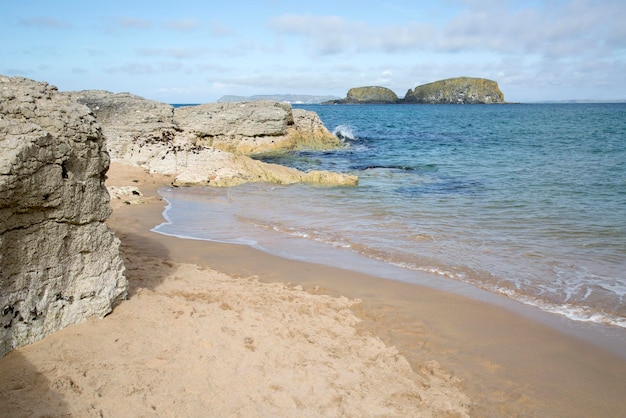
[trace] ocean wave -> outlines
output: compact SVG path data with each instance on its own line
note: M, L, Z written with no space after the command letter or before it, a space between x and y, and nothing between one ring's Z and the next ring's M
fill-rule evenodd
M538 308L542 311L562 316L574 321L596 323L626 328L626 318L597 310L589 306L577 306L572 304L566 303L559 304L550 302L528 295L526 295L512 289L494 286L479 286L486 290L491 291L530 306Z
M333 132L332 132L335 136L343 141L353 141L357 140L357 138L351 126L345 125L338 125L338 126L334 128Z

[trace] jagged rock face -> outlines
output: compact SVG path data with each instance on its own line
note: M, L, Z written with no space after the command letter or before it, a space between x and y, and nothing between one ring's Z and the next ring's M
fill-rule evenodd
M214 103L178 108L174 112L174 120L182 130L190 134L189 140L196 145L208 146L225 151L242 154L251 154L290 150L299 148L330 149L340 145L340 141L325 128L315 113L302 110L292 111L290 104L268 101L254 101L237 103Z
M318 114L312 111L307 111L303 109L292 109L292 113L295 129L289 130L289 142L292 144L289 149L305 148L308 149L325 150L334 149L342 146L341 140L331 133L328 130L319 117Z
M490 80L481 78L459 77L439 81L419 86L412 90L409 89L404 99L404 103L445 104L481 104L504 103L504 96L498 86L497 82Z
M109 196L103 183L110 159L104 147L104 137L89 109L58 93L55 87L22 78L0 76L0 356L15 348L40 339L52 332L79 322L90 316L103 317L126 295L127 283L119 250L119 241L103 222L110 216Z
M173 175L175 185L208 185L222 187L236 185L248 182L268 182L288 184L304 181L328 184L354 185L359 181L355 176L329 173L322 176L311 176L294 169L261 162L242 154L282 151L299 148L330 149L341 145L341 141L328 131L316 113L293 108L288 104L264 101L240 103L219 103L177 108L124 93L117 94L99 91L66 92L69 97L90 107L102 125L114 161L142 167L152 172Z
M390 104L399 102L397 95L391 90L385 87L373 86L365 87L351 88L348 92L346 98L343 102L348 103L390 103Z
M93 112L102 128L107 140L107 148L111 158L115 161L124 159L132 145L138 143L169 143L174 139L179 130L174 121L174 109L171 105L149 100L127 93L114 93L98 90L90 90L86 91L62 93L85 105Z

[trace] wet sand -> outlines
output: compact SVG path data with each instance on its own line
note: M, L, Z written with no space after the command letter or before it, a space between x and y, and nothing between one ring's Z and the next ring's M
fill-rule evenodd
M191 416L219 416L227 413L242 416L268 416L281 410L281 416L292 416L295 410L303 416L462 416L467 410L471 416L623 417L626 392L626 360L597 346L494 305L416 285L390 281L350 271L275 257L248 247L180 239L150 232L151 228L162 221L163 202L155 191L170 179L114 164L107 185L138 187L144 195L113 199L114 212L108 224L121 239L131 287L130 297L108 317L69 328L0 359L0 405L10 401L14 411L49 411L51 399L59 401L58 410L79 416L82 411L118 413L124 403L136 406L129 415L171 416L177 407ZM230 311L278 326L282 322L293 323L284 333L306 332L320 351L302 351L298 361L289 356L298 351L297 338L271 352L262 343L269 335L251 333L252 325L221 316ZM229 377L207 385L207 376L196 369L201 357L218 345L215 332L232 336L219 347L230 354ZM266 297L241 299L241 306L221 288L207 289L208 273L213 281L252 283L252 296L268 285ZM318 372L306 376L285 372L305 360L321 357L334 353L336 362L306 366ZM196 338L197 330L193 315L208 321L225 321L233 325ZM299 300L307 314L301 317L288 317L292 304L279 309L277 300ZM232 374L234 366L244 364L259 353L264 355L253 368L256 374ZM342 335L340 346L322 345L319 339L338 339ZM145 351L145 361L140 361L129 353ZM198 380L195 391L189 384L189 375ZM344 378L353 380L338 388L336 383ZM309 322L318 326L303 332ZM327 332L342 326L345 332ZM232 309L218 308L223 301ZM297 391L308 387L306 396ZM163 373L172 378L163 383Z

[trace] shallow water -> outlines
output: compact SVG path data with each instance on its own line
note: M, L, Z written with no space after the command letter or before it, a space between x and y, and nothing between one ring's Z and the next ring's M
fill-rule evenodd
M165 214L169 222L154 228L159 232L186 237L249 244L286 257L332 263L385 275L386 265L401 280L410 280L411 272L436 272L442 283L461 282L575 319L626 328L626 104L535 104L491 106L419 105L361 105L301 106L318 113L327 127L343 139L346 147L335 151L317 152L310 151L258 158L307 170L325 169L356 174L361 179L358 187L284 186L253 184L226 189L197 188L165 190L161 192L170 204Z

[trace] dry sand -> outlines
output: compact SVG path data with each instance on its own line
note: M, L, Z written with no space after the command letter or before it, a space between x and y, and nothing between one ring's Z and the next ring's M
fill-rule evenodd
M0 416L301 416L442 416L554 416L617 417L626 415L626 361L590 344L514 314L502 308L418 286L384 280L344 270L278 258L247 247L179 239L150 232L151 227L161 222L162 203L155 191L171 179L148 175L137 169L113 164L107 186L135 186L144 195L126 194L112 200L114 211L109 223L121 240L130 284L130 297L103 320L91 320L61 331L37 343L15 351L0 360Z

